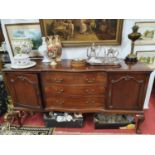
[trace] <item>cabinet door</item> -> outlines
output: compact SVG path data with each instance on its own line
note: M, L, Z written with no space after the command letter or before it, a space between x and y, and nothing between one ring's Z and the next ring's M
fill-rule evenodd
M8 87L9 89L14 102L14 106L19 108L22 107L34 109L40 109L42 107L41 104L40 91L38 83L38 78L36 74L29 74L7 73L5 74L7 81Z
M109 76L109 82L107 98L107 103L106 101L107 108L111 109L128 110L142 110L147 88L148 80L149 75L145 74L133 73L128 74L126 73L111 73Z

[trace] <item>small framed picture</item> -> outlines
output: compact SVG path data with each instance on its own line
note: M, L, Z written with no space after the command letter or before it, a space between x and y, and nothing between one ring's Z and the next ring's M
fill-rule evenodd
M138 32L142 34L141 35L140 39L139 39L134 43L137 45L155 45L155 22L151 21L152 22L138 22L134 23L138 26L139 26Z
M143 63L150 65L155 63L155 50L152 50L148 51L138 51L136 52L138 60L141 62L145 62Z
M36 58L40 57L40 55L38 51L39 46L42 44L42 35L40 25L39 23L20 23L18 24L6 24L5 26L8 39L11 47L12 53L13 56L17 54L17 52L14 47L15 43L18 44L22 44L24 40L25 41L25 43L27 39L28 40L32 42L32 49L30 53L29 52L30 57L34 57L32 58L38 57Z

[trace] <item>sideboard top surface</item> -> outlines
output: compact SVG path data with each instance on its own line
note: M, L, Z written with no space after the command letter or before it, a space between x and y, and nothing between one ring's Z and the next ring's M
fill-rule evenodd
M2 70L5 72L11 71L14 72L14 71L31 72L54 71L77 72L95 71L103 71L114 72L129 71L133 71L150 72L154 69L149 68L146 64L139 62L133 65L126 65L124 61L121 63L121 67L117 68L116 67L104 66L91 65L87 64L86 66L82 67L72 67L71 64L71 60L63 60L60 62L55 66L51 66L50 63L44 63L40 60L35 60L37 63L37 65L33 67L25 69L18 69L6 68Z

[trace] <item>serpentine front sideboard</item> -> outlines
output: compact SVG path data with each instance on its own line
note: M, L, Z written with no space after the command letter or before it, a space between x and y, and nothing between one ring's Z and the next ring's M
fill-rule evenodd
M144 64L139 62L134 65L127 65L123 62L120 68L116 68L100 66L95 66L87 65L84 67L77 68L71 67L71 61L67 60L64 60L56 66L52 66L48 64L37 61L37 66L27 69L3 69L5 80L13 100L15 110L28 111L34 111L47 112L52 111L73 112L92 113L101 112L105 113L128 114L134 114L137 119L137 132L141 132L140 131L139 125L143 122L144 118L143 106L147 88L149 77L152 70Z

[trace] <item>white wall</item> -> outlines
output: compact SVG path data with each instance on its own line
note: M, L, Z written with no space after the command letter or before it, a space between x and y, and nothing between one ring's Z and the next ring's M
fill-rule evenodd
M127 36L133 30L131 29L135 22L140 21L155 21L155 19L153 20L145 20L143 19L139 20L127 19L123 21L125 22L124 23L122 37L122 41L121 45L117 46L113 46L113 47L118 49L120 53L119 56L120 58L124 58L130 51L130 47L131 47L130 41ZM88 47L69 47L67 48L63 48L62 57L62 59L66 59L81 58L86 58L86 48ZM11 50L6 33L5 26L5 24L16 23L24 23L39 22L39 20L37 19L1 19L2 27L4 35L7 44L8 52L10 53L11 61L12 59L12 54ZM135 51L138 50L155 50L155 45L146 45L144 46L139 46L135 47ZM102 47L106 49L110 47L111 46L104 46Z

